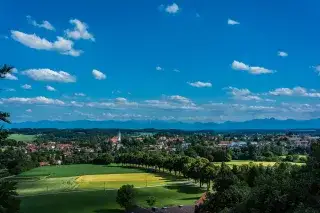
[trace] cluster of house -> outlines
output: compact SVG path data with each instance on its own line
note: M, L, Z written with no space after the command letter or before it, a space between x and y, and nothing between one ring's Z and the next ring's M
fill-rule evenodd
M252 141L251 141L249 137L247 141L231 140L225 140L218 142L218 146L225 148L232 148L245 147L249 145L257 145L260 143L264 143L264 144L276 141L285 142L289 142L290 145L300 147L306 147L310 146L313 142L315 142L320 139L320 137L318 136L299 135L287 136L279 135L275 135L270 138L266 139L260 138L260 142Z
M292 144L296 145L297 146L303 147L307 147L311 145L311 143L315 142L320 139L320 137L318 136L304 136L292 135L294 136L287 137L288 141Z
M94 149L87 147L80 147L74 143L70 143L66 144L67 143L47 142L49 143L45 143L38 145L32 143L28 143L26 146L26 152L30 153L34 152L43 151L61 151L65 156L69 156L73 154L71 153L75 151L81 152L80 151L88 152L92 152L91 153L95 151Z

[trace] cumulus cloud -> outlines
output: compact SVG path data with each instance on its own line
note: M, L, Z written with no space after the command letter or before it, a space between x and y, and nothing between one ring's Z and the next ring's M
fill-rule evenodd
M41 24L37 23L33 18L32 20L32 17L28 15L29 16L26 16L29 23L33 25L34 26L41 28L47 29L48 30L55 31L55 29L52 24L48 21L45 20L40 23Z
M165 9L166 12L170 14L177 14L175 13L179 12L180 8L179 7L176 3L171 4L173 5L167 5L167 7Z
M232 69L237 70L246 71L251 74L257 75L262 74L268 74L275 73L276 71L268 69L263 67L255 66L250 66L242 62L241 62L234 60L232 64L231 65Z
M74 93L75 96L84 97L87 95L83 93Z
M174 72L180 72L180 70L178 69L173 69Z
M66 72L62 71L56 71L49 69L46 68L42 69L31 69L23 71L22 74L27 76L32 79L38 81L49 81L65 83L71 83L76 82L76 77Z
M183 103L189 103L193 102L189 99L185 97L178 95L174 95L172 96L168 96L168 99L172 101Z
M28 84L23 84L25 85L21 85L21 89L22 88L26 90L28 90L32 89L32 86Z
M158 66L156 68L157 71L163 71L164 69L162 67Z
M21 104L35 104L52 105L62 105L66 104L62 101L58 99L53 99L42 96L37 96L39 97L29 98L20 97L2 98L1 100L6 103Z
M320 65L316 65L318 66L311 66L311 69L312 67L315 71L316 72L317 72L319 76L320 74Z
M240 22L230 19L229 18L227 22L229 26L230 25L239 25L240 23Z
M180 101L170 100L170 98L166 98L168 99L160 100L145 100L144 103L146 104L141 104L141 107L154 108L166 110L199 110L202 109L194 104L195 103L190 102L192 103L181 102L181 99Z
M298 86L291 89L292 88L278 88L274 90L269 92L270 95L279 96L297 96L308 97L319 98L320 96L320 92L316 92L315 90L309 90L309 92L306 88Z
M189 85L193 87L201 88L208 87L212 87L212 84L209 82L204 82L199 81L195 82L188 82Z
M89 28L87 24L77 19L72 19L68 22L70 22L70 24L74 25L74 29L72 30L69 29L65 30L66 36L75 40L83 39L86 40L96 41L95 40L94 36L90 33L88 32L88 28Z
M46 88L48 91L56 91L56 89L54 87L47 85Z
M94 108L111 109L126 109L130 107L134 107L138 106L138 103L136 102L132 102L128 100L127 99L122 97L118 97L118 98L111 100L110 100L107 102L94 102L84 103L85 106Z
M41 38L35 34L28 34L18 31L11 30L11 37L16 41L28 47L39 50L54 51L56 51L60 53L60 54L73 56L75 57L79 56L84 52L81 50L77 50L73 48L74 44L74 42L72 41L59 36L57 36L57 40L53 42L51 42L44 38Z
M225 88L232 97L233 99L245 101L261 101L262 99L258 96L254 94L248 89L247 88L241 89L233 87L227 87L229 88Z
M278 51L278 56L283 57L287 57L288 55L289 54L283 51Z
M26 112L31 113L33 111L31 109L27 109Z
M103 80L106 79L106 75L100 71L95 69L93 69L92 74L93 75L95 79L99 80Z
M130 106L137 105L139 104L135 102L131 102L127 100L128 99L121 97L119 97L115 99L114 102L115 104L119 105L123 105Z
M18 78L14 75L11 73L6 73L4 77L5 79L10 80L18 80Z

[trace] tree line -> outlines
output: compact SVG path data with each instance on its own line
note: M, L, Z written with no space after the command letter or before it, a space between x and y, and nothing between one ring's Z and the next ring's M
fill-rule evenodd
M129 153L122 153L116 156L115 162L128 166L142 167L148 169L154 169L156 173L166 171L192 179L201 186L206 185L207 189L206 199L204 203L197 208L197 212L202 213L256 213L260 212L265 213L271 212L300 213L314 213L319 212L320 206L320 143L318 142L313 144L311 154L305 166L299 166L292 164L282 162L278 163L273 166L267 166L252 164L238 166L233 164L232 168L223 161L219 167L205 158L176 155L169 155L165 153L158 152L150 153L141 152Z

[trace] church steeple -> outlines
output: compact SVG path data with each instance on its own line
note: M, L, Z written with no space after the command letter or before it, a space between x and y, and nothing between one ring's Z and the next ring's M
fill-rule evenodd
M118 136L118 142L121 142L121 133L119 129Z

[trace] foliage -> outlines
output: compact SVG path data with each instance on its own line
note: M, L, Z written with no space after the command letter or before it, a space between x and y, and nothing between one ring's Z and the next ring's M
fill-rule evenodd
M134 186L132 185L124 185L118 190L116 200L119 205L127 210L132 209L136 204L135 197L135 193Z
M205 203L201 208L202 212L230 212L245 213L268 212L282 212L287 213L310 212L317 212L320 207L320 143L312 143L312 152L309 158L306 166L297 166L290 164L283 163L277 164L273 167L269 167L255 166L254 164L241 166L239 167L235 166L231 169L227 166L222 164L218 173L214 181L213 192L208 194L208 198Z
M92 163L94 164L103 165L108 165L114 162L114 159L112 155L110 154L101 154L103 155L99 155L98 157L94 159Z
M156 197L152 196L149 196L146 201L149 206L151 207L155 205L156 201Z
M2 180L1 179L0 186L0 213L16 213L20 211L20 200L21 199L17 198L16 188L16 184L17 183L8 181Z
M22 198L21 209L22 213L100 213L122 213L124 212L116 202L117 190L110 190L106 191L101 190L95 191L74 192L64 193L33 196L26 196ZM164 186L162 187L158 187L136 188L136 197L137 205L148 208L146 200L149 196L153 196L156 198L158 206L167 206L190 205L194 205L194 200L201 196L202 190L195 186L180 184L182 185L176 185L169 187Z
M16 184L15 182L7 181L4 179L0 179L0 213L16 213L20 212L20 200L17 196L16 189ZM5 154L3 155L1 151L0 154L0 169L5 169L9 171L11 173L15 173L10 169L12 169L12 165L11 164L16 162L14 158L10 161L7 160ZM0 70L0 78L2 79L6 77L6 75L12 72L13 68L12 66L4 65ZM10 123L9 118L10 114L9 113L0 111L0 120L7 123ZM0 142L2 142L8 136L7 132L2 130L2 128L1 127L0 134ZM18 169L18 167L14 166L13 167L13 168ZM2 175L7 174L2 172Z

